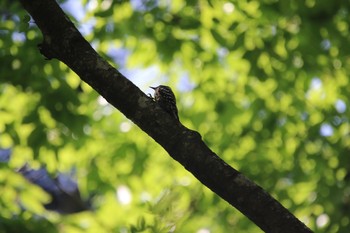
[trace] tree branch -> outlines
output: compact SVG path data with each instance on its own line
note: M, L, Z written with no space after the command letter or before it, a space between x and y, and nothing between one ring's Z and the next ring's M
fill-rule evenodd
M188 129L164 112L148 97L137 87L97 54L88 42L86 41L54 0L19 0L23 6L33 18L43 34L43 42L39 45L40 51L47 59L55 58L63 62L109 102L137 125L163 147L169 155L180 163L200 181L214 192L240 211L264 231L274 233L281 232L286 233L305 232L312 232L279 203L260 187L233 168L228 165L206 146L199 133Z

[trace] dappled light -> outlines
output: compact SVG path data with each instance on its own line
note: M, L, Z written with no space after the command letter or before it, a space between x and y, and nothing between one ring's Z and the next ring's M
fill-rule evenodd
M185 1L153 1L69 0L59 2L67 15L100 55L107 60L145 93L153 93L149 86L170 85L176 96L180 120L187 127L200 133L205 143L225 161L261 186L315 232L348 233L350 226L350 154L349 89L350 66L349 28L350 4L346 1ZM46 61L37 48L43 38L37 26L17 1L0 1L0 67L0 210L0 232L11 232L16 225L24 232L194 232L199 233L234 232L262 232L258 227L200 183L148 136L97 93L64 64L55 59ZM65 173L76 183L82 199L90 207L72 215L60 215L57 210L44 208L53 198L43 188L30 182L17 171L26 164L34 169L44 169L51 178Z

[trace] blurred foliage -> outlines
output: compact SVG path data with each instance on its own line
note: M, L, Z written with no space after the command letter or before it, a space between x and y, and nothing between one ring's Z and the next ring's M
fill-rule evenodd
M316 232L347 233L350 227L350 165L349 82L350 66L349 1L246 0L236 1L205 0L141 1L82 0L78 1L62 1L65 10L85 36L99 52L146 92L150 92L149 85L168 84L176 91L180 117L185 125L200 132L209 146L226 161L263 187L300 219ZM0 0L0 148L12 148L13 154L9 164L0 164L0 209L0 232L195 232L200 233L219 232L261 232L254 224L203 186L182 167L167 156L164 150L116 110L110 106L63 64L55 60L47 61L38 53L37 45L41 40L41 34L33 21L16 1ZM45 166L50 173L75 171L80 190L84 198L91 199L93 210L71 215L61 215L45 210L41 204L50 202L47 195L14 171L25 163L33 167Z

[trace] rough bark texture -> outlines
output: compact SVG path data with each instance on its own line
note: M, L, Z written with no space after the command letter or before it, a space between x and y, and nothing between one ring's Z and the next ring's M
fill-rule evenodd
M243 213L265 232L278 233L313 232L301 222L279 203L261 188L236 170L228 165L206 146L199 133L188 129L171 118L168 114L164 112L147 96L143 92L97 54L91 46L82 36L54 0L19 0L33 18L43 34L43 41L39 48L41 53L48 59L55 58L63 62L75 72L87 83L108 101L149 135L167 151L169 155L180 163L200 181L214 192Z

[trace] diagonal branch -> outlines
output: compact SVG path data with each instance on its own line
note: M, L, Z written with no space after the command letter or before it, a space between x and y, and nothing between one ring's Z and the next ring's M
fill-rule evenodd
M54 0L19 0L33 18L43 34L43 42L39 46L40 52L48 59L55 58L63 62L109 102L137 125L165 149L169 155L180 163L201 182L210 189L244 214L265 232L278 233L276 232L291 233L299 232L306 233L312 232L308 228L279 203L260 187L233 168L228 165L206 146L199 133L188 129L164 112L147 96L137 87L97 54L88 42L86 41Z

